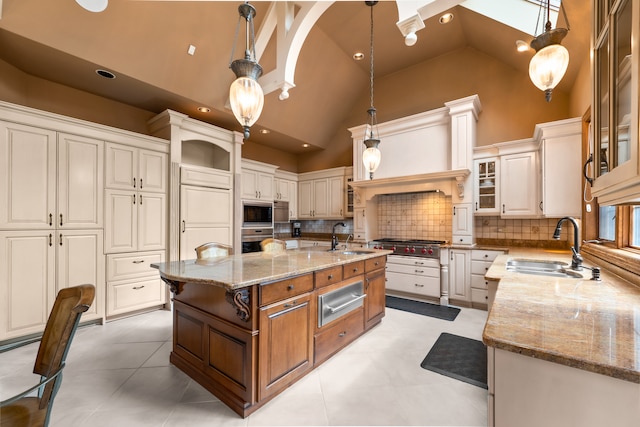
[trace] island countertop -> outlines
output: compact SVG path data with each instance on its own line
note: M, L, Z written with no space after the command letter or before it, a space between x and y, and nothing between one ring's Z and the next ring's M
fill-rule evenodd
M583 270L583 279L551 277L510 272L506 270L506 261L511 258L527 258L524 252L498 256L484 277L490 280L499 280L498 290L483 333L483 341L489 346L589 371L640 384L640 288L603 269L601 282L589 280L591 274L590 270ZM566 254L537 252L528 257L532 259L550 259L571 262L571 256Z
M239 254L202 260L195 260L177 261L153 264L152 267L158 268L162 277L174 281L210 284L233 290L257 284L275 281L302 274L353 262L390 254L393 251L372 249L362 250L329 251L325 249L309 248L302 248L273 253L260 252Z

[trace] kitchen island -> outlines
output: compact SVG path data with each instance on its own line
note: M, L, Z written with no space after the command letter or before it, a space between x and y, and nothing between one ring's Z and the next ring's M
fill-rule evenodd
M640 426L640 288L604 270L599 281L591 280L591 270L580 271L583 277L571 278L519 273L507 270L507 262L512 259L556 260L571 263L571 255L551 252L527 254L511 253L497 257L484 278L500 281L483 334L483 341L488 346L489 426L600 426L605 425Z
M174 313L172 363L208 390L242 417L246 417L379 322L385 315L385 268L387 250L330 251L314 249L297 249L274 253L249 253L217 258L155 264L163 281L169 285L173 294Z

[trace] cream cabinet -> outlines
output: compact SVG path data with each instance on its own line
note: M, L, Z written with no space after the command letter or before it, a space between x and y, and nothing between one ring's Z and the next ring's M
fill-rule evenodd
M449 270L449 297L450 301L460 303L469 304L471 300L471 251L466 249L450 249Z
M473 242L473 214L472 205L468 203L463 203L461 204L454 204L453 208L452 227L452 244L471 245Z
M485 309L489 309L492 302L492 298L496 292L490 293L490 289L497 290L497 283L492 283L484 277L486 273L497 256L504 253L503 251L491 250L477 250L475 249L471 251L471 301L473 307Z
M533 151L525 152L501 156L500 165L501 207L500 215L504 218L515 217L523 217L536 218L541 212L538 191L539 178L538 180L537 152Z
M167 154L165 153L142 149L136 147L112 143L106 143L106 178L105 187L113 189L166 193L168 178L168 167Z
M334 218L339 219L345 217L344 204L344 176L339 176L328 178L322 178L311 180L303 180L298 183L299 202L298 217L309 219L330 219Z
M4 208L0 210L0 229L78 229L101 228L103 221L103 142L99 140L56 132L31 126L5 122L0 122L0 183Z
M440 277L440 267L438 259L406 256L392 256L387 257L386 272L386 290L395 291L405 294L410 294L433 299L439 299L441 294Z
M44 330L48 317L58 291L63 288L83 284L93 284L97 290L92 306L82 317L82 321L102 319L104 315L105 301L105 263L103 253L102 230L60 230L56 231L38 230L8 230L0 232L0 259L2 263L0 273L0 341L9 340L40 333Z
M289 220L298 219L298 181L297 174L281 171L276 171L274 182L275 191L274 195L274 199L280 201L287 201L289 204Z
M107 294L106 313L107 317L120 315L134 311L162 305L166 302L165 286L159 277L156 270L151 268L151 263L164 262L164 251L154 251L150 252L126 254L112 254L107 256Z
M500 160L496 157L478 159L474 160L474 215L498 215L500 212L500 197L499 174Z
M246 159L242 159L241 178L241 198L266 201L273 201L275 195L274 180L274 176L277 166Z

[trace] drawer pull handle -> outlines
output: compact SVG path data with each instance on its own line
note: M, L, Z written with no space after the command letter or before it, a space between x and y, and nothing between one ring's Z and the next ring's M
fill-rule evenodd
M135 261L131 261L135 264L145 263L144 262L144 260L137 260Z
M424 287L424 284L414 284L414 286L419 287Z
M293 301L291 302L293 303L288 303L283 305L283 308L287 308L294 307L297 303L297 301L295 300Z
M415 273L424 273L424 270L417 270L416 268Z
M346 336L347 332L345 331L342 332L338 334L339 337L343 337Z
M332 313L330 314L334 314L337 312L342 310L348 306L361 300L365 298L367 294L362 294L364 295L352 295L354 298L336 307L334 307L327 305L326 308Z
M413 263L416 265L424 265L424 262L420 262L416 261Z
M145 286L146 285L143 285L139 286L136 287L135 285L133 288L134 290L138 290L144 288Z
M294 289L294 285L291 284L287 286L287 290L292 290Z

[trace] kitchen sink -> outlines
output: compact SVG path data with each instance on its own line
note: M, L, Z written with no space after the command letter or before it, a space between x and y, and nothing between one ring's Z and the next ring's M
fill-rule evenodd
M509 259L506 263L506 270L519 273L546 276L572 278L582 278L583 276L578 272L567 270L568 263L560 261L541 260L519 259Z

